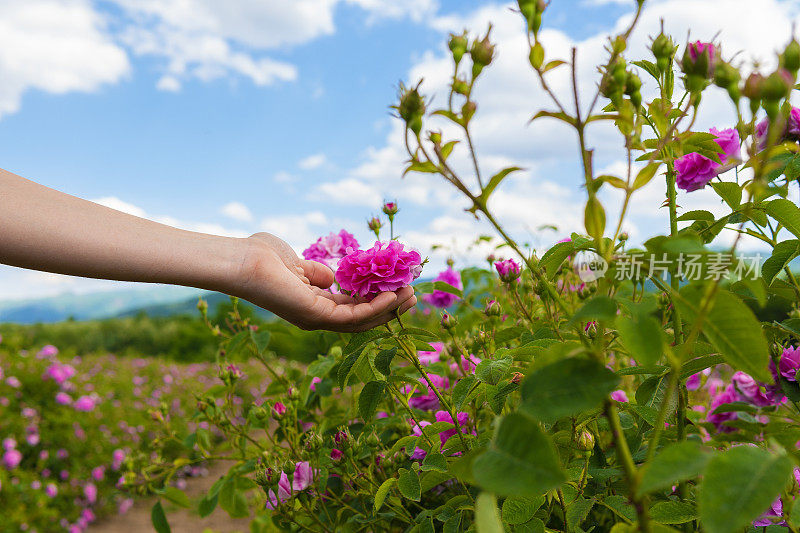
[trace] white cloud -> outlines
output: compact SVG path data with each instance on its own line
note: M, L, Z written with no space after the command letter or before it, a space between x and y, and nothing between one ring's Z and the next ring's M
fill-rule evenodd
M235 220L245 222L249 222L253 220L253 216L248 207L241 203L233 201L228 203L221 208L221 213Z
M423 21L426 17L434 15L438 7L436 0L405 0L401 1L393 0L346 0L348 4L354 4L366 10L370 13L370 22L374 22L379 19L384 18L391 18L396 19L408 17L417 22Z
M124 201L116 197L103 197L101 198L90 200L101 205L129 214L143 218L147 217L145 210L133 204Z
M156 85L157 89L168 92L179 92L182 86L179 80L172 76L166 75L168 76L162 76L158 81Z
M285 240L299 253L318 238L320 234L327 233L326 228L330 223L328 217L320 211L314 211L303 214L283 215L270 216L263 219L260 226L262 231L271 233Z
M112 41L106 31L105 22L87 0L5 0L0 3L0 116L18 111L24 93L33 88L58 95L73 91L84 92L98 91L103 85L116 83L129 73L130 65L125 51Z
M311 198L318 198L320 194L327 199L341 204L350 205L360 205L374 208L380 204L382 197L377 186L354 178L349 178L336 182L322 184L319 188L319 193L314 193Z
M318 154L313 154L303 159L298 162L298 167L304 170L310 170L317 169L321 167L327 163L327 156L323 153L316 153Z

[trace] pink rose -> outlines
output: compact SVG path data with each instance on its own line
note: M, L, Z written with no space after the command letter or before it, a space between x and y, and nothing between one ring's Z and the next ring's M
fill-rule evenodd
M690 192L703 188L716 176L724 170L723 165L732 163L740 158L740 139L737 131L733 129L719 130L712 128L709 132L715 135L721 151L719 152L721 164L695 152L689 153L675 160L675 168L677 172L676 185L681 189Z
M303 257L308 260L316 261L325 264L334 271L336 271L338 261L347 254L349 250L357 250L359 247L359 243L353 235L343 229L337 234L331 233L327 236L320 237L317 241L302 252Z
M79 397L74 403L73 406L75 410L83 412L88 412L93 410L96 404L94 399L92 397L84 395Z
M435 351L421 351L417 352L417 354L421 364L426 365L426 366L440 361L440 355L444 348L444 344L441 342L436 341L429 343L432 348L433 347Z
M305 461L296 463L292 484L292 491L301 491L312 485L314 475L313 470L308 462Z
M512 259L507 259L507 260L495 262L494 265L501 280L508 283L513 281L519 278L521 271L521 267L517 262Z
M610 395L611 399L618 402L625 403L629 402L629 398L624 390L614 390Z
M708 132L716 136L715 142L721 147L720 160L723 165L734 160L739 160L741 157L741 151L740 147L741 143L738 131L734 128L719 130L715 128L711 128Z
M53 498L58 494L58 490L57 486L53 483L48 483L45 488L45 492L48 497Z
M441 290L434 290L433 293L424 295L423 300L427 303L436 307L443 308L449 307L456 301L460 299L458 296ZM458 289L462 289L461 275L451 268L447 268L436 277L433 281L442 281Z
M415 251L406 251L401 243L394 241L378 242L369 250L353 250L339 261L336 273L336 279L344 290L350 291L354 296L370 299L382 292L389 291L395 291L408 285L422 273L421 255Z
M16 468L21 462L23 457L20 451L13 448L7 450L3 455L2 460L3 464L10 470Z
M66 393L62 391L59 391L55 396L55 401L60 405L68 405L72 402L72 398Z

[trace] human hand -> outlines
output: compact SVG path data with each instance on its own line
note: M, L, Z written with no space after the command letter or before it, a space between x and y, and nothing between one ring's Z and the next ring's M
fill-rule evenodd
M334 275L330 268L318 262L300 259L287 243L270 233L258 233L246 239L246 251L235 284L234 294L270 311L303 329L309 330L318 329L346 332L364 331L381 325L394 318L396 309L401 315L417 303L413 288L405 287L395 292L381 293L369 302L358 300L344 294L334 294L325 290L334 283Z

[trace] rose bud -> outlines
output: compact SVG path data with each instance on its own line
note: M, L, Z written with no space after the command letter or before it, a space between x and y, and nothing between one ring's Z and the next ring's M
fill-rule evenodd
M466 31L461 35L451 34L448 45L456 64L460 63L463 56L466 53L468 45L468 41Z
M579 436L576 444L579 450L588 451L593 450L595 441L593 434L587 430L583 430Z
M273 417L277 419L281 419L285 414L286 412L286 408L284 404L280 402L276 402L273 406Z
M676 49L670 37L666 36L662 31L654 40L651 47L651 50L656 59L656 64L659 71L663 73L669 70L670 64L674 56Z
M785 69L795 74L800 70L800 43L793 39L787 46L780 59L781 66Z
M444 329L449 330L453 328L457 325L457 318L450 314L446 312L442 314L441 324Z
M383 213L392 218L399 210L396 202L385 202L382 208Z
M422 117L424 116L426 109L425 101L418 91L419 85L412 89L408 89L401 84L399 91L399 104L395 107L409 129L418 135L422 128Z
M484 312L487 316L492 317L500 316L502 313L502 309L499 303L495 299L491 299L486 302Z
M474 79L478 76L484 67L489 65L492 62L494 54L494 47L489 39L489 31L482 40L476 40L474 41L470 50L470 54L473 62L472 74Z
M517 262L512 259L501 261L497 261L494 265L502 282L509 283L513 282L519 278L521 273L521 267Z

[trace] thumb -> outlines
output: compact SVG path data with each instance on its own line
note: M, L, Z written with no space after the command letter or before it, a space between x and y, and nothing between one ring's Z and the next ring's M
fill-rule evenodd
M300 264L304 271L305 277L309 280L310 284L324 289L330 287L334 281L334 275L332 270L324 264L315 261L307 260L301 260Z

